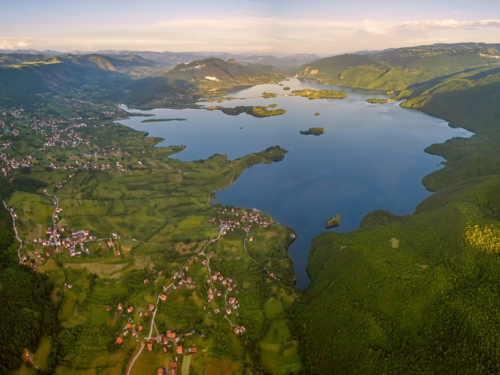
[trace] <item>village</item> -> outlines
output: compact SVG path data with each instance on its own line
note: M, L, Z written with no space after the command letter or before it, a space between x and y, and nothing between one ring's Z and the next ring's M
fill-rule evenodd
M255 242L253 231L257 228L266 229L273 225L273 220L256 210L220 207L216 214L207 220L217 231L217 237L206 241L200 250L189 256L177 271L157 270L153 278L143 279L143 287L155 294L155 301L149 301L129 303L125 298L118 303L111 301L101 307L120 328L111 339L117 348L135 348L126 368L127 375L137 373L134 364L149 353L163 353L165 357L158 366L157 373L175 375L186 360L188 370L190 360L186 358L208 350L203 344L205 336L204 330L194 327L179 330L172 327L159 331L156 312L161 311L162 320L168 313L167 307L174 293L185 292L205 295L199 305L200 313L212 319L225 323L231 333L237 337L245 336L247 329L240 319L241 297L245 295L245 290L237 282L237 276L212 270L210 261L217 254L209 248L224 237L237 232L241 233L241 249L250 261L262 268L270 280L281 280L267 267L251 257L248 245ZM12 217L12 225L19 244L18 255L20 264L36 271L53 258L71 259L84 261L96 249L107 248L116 258L122 258L122 243L127 240L139 245L143 242L133 238L123 238L118 227L106 237L96 235L91 228L80 227L72 228L64 218L65 209L57 195L81 172L91 170L126 173L131 171L122 161L124 157L131 157L130 152L114 147L96 149L85 132L88 127L106 126L97 124L87 125L80 116L66 120L44 121L29 115L22 108L3 112L4 118L0 118L0 128L5 132L0 135L0 143L4 134L10 134L10 139L28 131L42 137L43 145L28 154L12 157L8 150L17 143L11 139L0 144L1 173L8 178L22 168L45 168L46 172L63 177L37 192L45 205L52 205L50 223L43 228L44 237L34 233L20 233L17 224L31 219L4 200L3 205ZM62 150L71 153L71 163L62 163L45 157L53 150ZM75 291L74 280L65 279L63 290ZM17 126L13 119L29 124L29 131ZM109 161L113 156L122 155L121 160ZM85 120L97 121L98 117L92 117ZM135 168L142 168L139 160ZM81 152L83 146L89 151ZM146 151L138 151L139 156Z

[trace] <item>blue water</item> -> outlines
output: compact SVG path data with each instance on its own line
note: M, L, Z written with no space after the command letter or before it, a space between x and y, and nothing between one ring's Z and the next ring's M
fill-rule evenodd
M424 149L434 143L440 143L453 137L467 137L472 134L462 129L450 128L446 122L414 110L399 107L399 103L377 104L366 103L366 99L375 97L384 98L385 94L374 91L340 88L350 95L345 99L325 99L311 100L300 97L259 98L263 91L286 94L295 89L312 88L339 88L299 82L296 78L282 83L292 88L288 92L276 84L262 85L232 93L228 96L248 99L206 104L230 107L241 105L266 105L274 103L287 111L284 115L258 119L245 114L230 117L219 111L156 109L145 113L155 113L157 118L184 118L188 121L141 123L144 118L136 117L120 122L135 129L149 132L153 136L166 138L159 146L186 145L187 149L173 156L184 161L204 159L216 153L224 153L233 159L277 145L289 151L283 161L269 165L257 165L248 169L231 187L218 192L217 200L225 204L259 209L269 214L281 223L296 229L297 238L288 250L294 262L298 287L305 288L309 281L305 268L312 237L325 231L324 222L334 214L341 213L342 223L336 230L342 232L355 230L364 216L370 211L384 209L400 215L413 213L416 205L431 194L420 184L423 177L441 167L442 158L424 153ZM326 127L322 136L302 135L298 132L311 127Z

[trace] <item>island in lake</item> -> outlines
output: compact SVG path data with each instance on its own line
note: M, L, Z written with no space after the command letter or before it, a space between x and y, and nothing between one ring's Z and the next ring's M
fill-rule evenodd
M268 98L274 98L278 95L274 93L263 92L262 95L262 97L267 99Z
M340 214L337 213L328 220L327 220L325 225L328 229L333 227L337 227L340 225L341 221L341 219Z
M232 108L227 108L219 106L209 106L204 109L211 110L220 110L225 114L234 116L238 115L242 113L246 113L252 116L257 117L265 117L281 115L285 113L286 111L282 109L270 109L277 107L277 104L273 104L266 106L239 106Z
M323 127L312 127L307 130L303 131L300 131L300 134L305 135L313 135L318 136L323 134L325 130L325 128Z
M171 118L169 119L147 119L140 122L143 123L160 122L173 121L186 121L186 119L182 118Z
M348 96L346 92L335 90L318 90L304 89L302 90L296 90L292 91L291 96L300 96L305 97L311 99L316 99L331 98L340 99L345 98Z

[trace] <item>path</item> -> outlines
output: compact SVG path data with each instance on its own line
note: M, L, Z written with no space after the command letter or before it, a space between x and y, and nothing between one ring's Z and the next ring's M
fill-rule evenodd
M21 255L20 253L23 247L23 242L19 236L18 233L16 225L16 220L12 212L9 210L7 205L5 201L3 199L3 203L6 210L8 211L12 218L13 222L13 228L15 235L16 238L20 244L20 246L18 249L18 256L20 262L21 260Z
M158 310L158 305L161 293L157 297L155 309L152 316L150 330L147 340L148 342L151 338L154 327L156 330L155 324L155 320L156 314ZM127 367L126 375L130 375L130 373L136 361L142 352L145 346L146 345L141 341L141 346L136 355L132 359L130 363ZM222 234L223 228L220 228L218 235L215 239L210 240L206 246L202 250L198 255L204 255L208 260L211 259L204 254L204 250L211 244L219 240ZM181 268L181 272L189 262L194 256L186 261ZM174 283L170 283L166 288L167 291ZM208 267L210 276L211 274L210 267ZM187 374L189 374L189 365L188 367ZM232 322L228 319L232 326L233 326ZM183 372L184 375L184 369Z
M57 233L56 228L57 226L55 216L59 207L59 202L57 197L54 193L53 195L55 203L55 208L52 215L53 231L53 233ZM54 238L56 250L56 252L60 252L58 243L57 238Z

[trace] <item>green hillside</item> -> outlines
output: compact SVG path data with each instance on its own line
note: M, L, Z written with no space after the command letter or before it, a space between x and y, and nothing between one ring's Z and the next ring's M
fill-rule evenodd
M270 65L250 64L246 66L238 63L234 60L224 61L217 58L207 58L209 59L198 60L185 64L178 65L171 70L164 74L164 76L173 79L178 79L196 83L201 86L212 85L221 85L227 87L230 83L245 84L256 84L263 80L281 79L284 76Z
M498 146L500 135L500 75L497 69L479 69L445 79L424 91L415 92L404 106L419 108L428 113L451 121L451 126L461 126L477 134L468 139L452 139L443 144L430 146L428 152L444 156L448 160L444 168L424 178L425 187L436 192L418 206L414 215L400 217L381 211L369 214L356 232L340 234L332 232L323 234L314 239L308 263L311 284L297 308L297 333L304 338L302 355L311 373L387 374L456 373L467 374L498 373L500 369L500 348L497 344L500 330L500 265L499 261L500 243L500 153Z
M469 43L471 44L442 45L422 46L395 49L374 54L360 55L345 55L329 57L302 66L299 72L299 76L316 79L322 83L371 89L390 90L401 90L410 85L425 82L440 77L447 76L472 69L489 66L500 66L500 46L494 45Z

